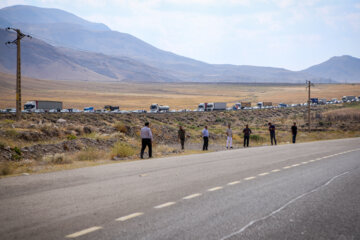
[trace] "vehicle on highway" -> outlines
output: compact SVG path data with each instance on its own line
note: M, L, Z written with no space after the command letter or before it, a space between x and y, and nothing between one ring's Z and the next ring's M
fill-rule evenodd
M115 110L120 110L120 108L121 107L117 106L106 105L104 108L105 110L111 112Z
M89 113L94 112L94 107L86 107L82 110L86 113Z
M147 113L147 111L145 110L133 110L132 113Z
M226 102L215 102L214 105L213 110L218 111L222 111L226 110L227 105Z
M342 99L343 102L351 102L356 100L356 97L354 96L343 96Z
M251 102L241 102L241 109L250 108L251 108Z
M235 103L232 107L233 110L240 110L241 108L241 103Z
M30 112L40 112L35 110L44 110L44 112L47 112L52 109L56 109L59 113L62 109L63 104L62 102L54 101L47 101L39 100L35 100L33 101L29 101L24 104L24 110L26 110Z
M150 109L150 113L162 113L169 112L170 108L169 106L160 105L155 103L153 104L151 104Z
M278 106L280 108L284 108L288 107L288 105L284 103L279 103Z

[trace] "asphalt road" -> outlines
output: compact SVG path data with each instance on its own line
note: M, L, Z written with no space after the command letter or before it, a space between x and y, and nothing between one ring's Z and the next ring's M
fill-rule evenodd
M324 239L351 240L360 239L360 138L289 145L270 146L175 157L112 164L51 173L0 179L0 239L47 239L209 239Z

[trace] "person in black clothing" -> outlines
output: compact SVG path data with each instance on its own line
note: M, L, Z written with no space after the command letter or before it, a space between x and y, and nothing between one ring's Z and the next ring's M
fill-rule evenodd
M291 126L292 136L292 141L294 145L296 141L297 129L297 127L295 121L292 127Z
M243 129L244 139L244 147L249 147L249 141L250 135L252 132L250 128L249 129L248 125L245 126L247 127Z
M277 144L277 143L275 135L275 126L269 122L268 124L269 126L270 137L271 141L271 145L273 145L274 141L276 146Z
M184 150L185 136L185 131L182 126L179 126L178 135L178 137L180 141L182 150Z

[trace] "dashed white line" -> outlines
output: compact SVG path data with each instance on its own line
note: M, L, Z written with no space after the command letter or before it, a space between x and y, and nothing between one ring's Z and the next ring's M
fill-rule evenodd
M300 164L307 164L309 162L305 161Z
M300 165L301 164L293 164L292 167L296 167Z
M270 174L269 172L266 172L258 174L258 176L264 176Z
M230 185L229 186L237 184L241 182L242 181L232 181L234 182L230 182L226 185Z
M313 162L317 160L312 159L314 160L309 160L309 162ZM319 160L322 159L321 157Z
M217 187L211 188L206 191L209 191L210 192L219 190L223 188L224 187L219 186Z
M144 214L145 213L139 212L131 214L130 214L126 216L121 217L116 219L116 221L124 221L140 216Z
M283 167L283 169L288 169L292 167L293 166L287 166Z
M102 229L102 227L98 226L93 226L95 227L88 228L74 233L66 236L66 238L74 238L90 233L96 231L100 229Z
M254 176L250 177L244 178L245 181L251 180L256 178L257 177Z
M185 197L182 198L186 200L187 200L197 197L201 196L203 194L197 193L193 194L192 194Z
M270 172L278 172L282 170L279 169L275 169Z
M153 207L157 209L158 209L170 206L175 204L177 202L168 202L163 204Z

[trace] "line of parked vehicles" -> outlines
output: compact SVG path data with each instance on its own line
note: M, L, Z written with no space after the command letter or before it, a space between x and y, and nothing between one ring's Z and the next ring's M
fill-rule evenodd
M67 113L78 113L82 112L87 113L117 113L121 114L136 113L158 113L181 112L196 112L219 111L228 111L247 110L260 109L283 108L292 107L307 106L309 103L290 104L280 103L274 106L272 102L259 102L253 107L251 102L238 102L232 105L234 106L228 108L226 102L200 103L196 109L192 110L188 109L174 110L170 110L170 106L160 105L155 103L150 105L149 111L143 110L145 109L131 111L121 110L119 106L106 105L103 109L96 109L93 107L86 107L82 110L74 108L63 108L63 103L58 101L49 101L36 100L32 101L29 101L24 104L24 110L21 111L27 113L54 113L58 112ZM334 98L330 100L323 98L311 98L310 101L311 106L331 104L336 104L356 102L360 102L360 96L343 96L341 100ZM16 113L16 108L8 108L6 109L0 109L0 113Z

